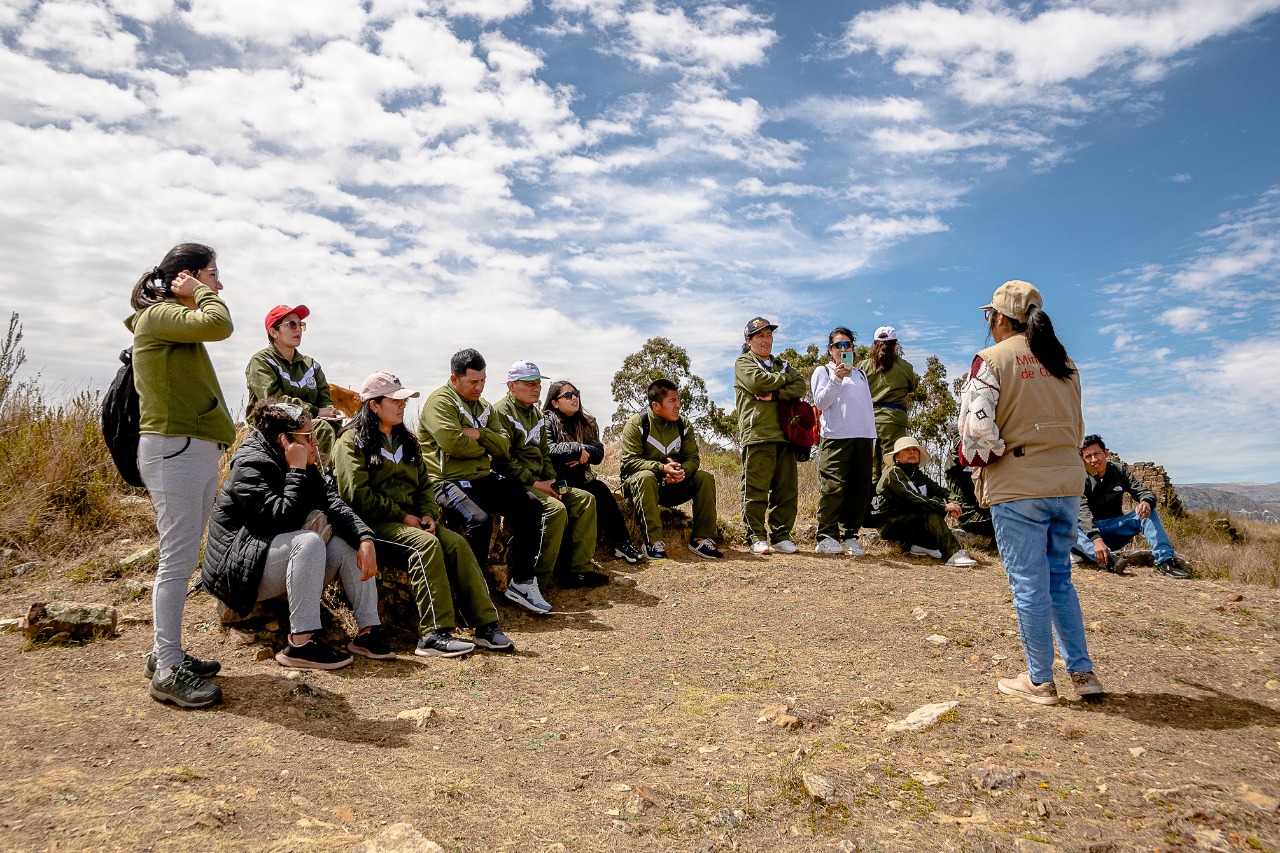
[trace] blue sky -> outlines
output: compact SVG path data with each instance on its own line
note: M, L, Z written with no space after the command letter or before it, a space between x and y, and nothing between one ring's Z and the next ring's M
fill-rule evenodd
M1275 285L1280 266L1280 0L1089 0L1071 3L682 3L651 0L309 0L308 4L188 0L8 1L0 13L0 289L25 325L29 371L63 392L104 386L128 337L121 324L132 282L174 243L192 238L215 246L238 332L210 349L232 409L243 397L243 364L265 341L260 321L272 304L306 302L314 312L302 346L342 385L384 368L426 391L445 381L450 353L474 345L489 358L493 399L507 363L526 357L581 386L587 407L608 419L610 375L648 337L661 333L685 347L717 400L731 402L731 367L746 320L760 313L779 323L779 347L820 342L833 324L850 325L864 341L878 324L894 324L913 363L938 354L954 375L985 342L979 306L1006 278L1034 281L1083 375L1087 423L1127 459L1162 463L1177 482L1280 481L1280 309Z

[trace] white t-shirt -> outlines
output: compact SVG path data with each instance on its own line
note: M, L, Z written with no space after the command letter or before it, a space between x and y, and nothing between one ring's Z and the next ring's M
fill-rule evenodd
M854 368L850 376L838 379L829 363L815 369L811 378L811 387L814 404L821 410L820 433L823 438L839 439L856 438L876 438L876 431L872 401L866 376L861 370Z

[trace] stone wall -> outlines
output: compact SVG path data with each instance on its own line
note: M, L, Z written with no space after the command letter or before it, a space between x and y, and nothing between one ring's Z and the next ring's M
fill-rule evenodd
M1182 517L1186 515L1186 511L1167 473L1163 467L1151 462L1125 463L1137 479L1156 494L1158 504L1157 509L1161 514ZM1133 500L1126 494L1123 507L1126 512L1132 510ZM1124 462L1112 452L1109 459L1119 462Z

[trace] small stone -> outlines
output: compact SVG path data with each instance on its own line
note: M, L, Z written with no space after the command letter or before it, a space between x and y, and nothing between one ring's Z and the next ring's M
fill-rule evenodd
M959 702L952 701L948 702L928 704L920 707L910 713L905 719L887 724L886 729L891 732L920 732L932 727L938 723L943 716L957 707Z
M987 759L982 762L969 765L967 769L972 776L976 788L992 792L1014 788L1018 779L1023 777L1023 772L1019 770L1014 770L991 759Z
M420 729L425 727L429 722L436 721L438 717L436 710L431 705L419 708L402 711L397 714L397 719L408 720L413 722Z
M391 826L374 838L365 841L355 847L350 849L349 853L444 853L443 847L425 838L410 824L400 823Z
M746 817L745 812L740 809L733 809L725 808L708 819L708 824L714 826L734 828L740 826Z
M925 638L925 642L938 647L944 646L948 644L949 640L946 636L938 634L933 634Z
M719 750L721 748L718 746L702 746L697 748L700 754L706 754L713 753Z
M1097 841L1089 844L1085 849L1087 853L1118 853L1119 849L1115 842L1109 841Z
M1251 805L1267 813L1273 813L1280 809L1280 800L1254 788L1248 785L1241 785L1239 789L1243 799Z
M634 831L633 827L625 821L619 820L614 820L612 823L612 828L619 833L626 835L631 835Z
M1088 630L1097 633L1108 633L1109 629L1107 624L1101 620L1092 620L1087 625Z
M39 567L41 563L34 561L20 564L14 567L12 571L13 576L21 576Z
M913 617L918 621L923 621L927 616L927 612L921 607L915 607L912 612Z
M1166 802L1175 802L1197 792L1198 788L1193 785L1185 785L1172 788L1158 789L1149 789L1144 792L1143 798L1149 802L1155 803Z
M270 648L266 647L259 647L254 654L254 661L264 661L274 658L274 654Z
M1264 652L1260 652L1257 656L1257 660L1264 663L1270 663L1275 661L1274 655Z
M49 645L64 645L70 643L72 639L70 632L62 631L49 637L47 641Z
M695 849L695 853L719 853L719 849L715 842L710 839L703 839Z
M25 620L21 618L0 620L0 631L9 632L21 631L25 625Z
M618 586L628 588L632 588L637 586L638 582L635 578L621 574L612 576L612 583Z
M1036 806L1036 810L1039 817L1043 819L1048 817L1050 813L1047 804L1043 801L1037 801Z
M764 707L757 720L757 723L763 723L771 721L788 711L788 706L784 704L775 704Z
M1233 594L1227 597L1227 601L1234 603L1239 602L1244 600L1244 595L1240 594Z
M157 556L160 548L156 545L142 549L131 554L119 562L122 567L131 567L148 560L153 557Z
M914 772L910 774L911 778L919 782L925 787L935 787L946 783L946 778L930 771L923 772Z
M836 787L822 775L807 773L802 776L804 789L810 798L820 803L826 803L834 800L836 793Z
M115 607L101 604L65 601L36 602L30 606L26 620L25 632L31 639L46 639L65 632L75 639L89 639L100 636L114 636L117 630L118 613Z
M1273 679L1269 679L1265 684L1265 688L1268 690L1275 691L1280 690L1280 681Z
M1129 749L1130 756L1136 757L1140 757L1146 754L1147 750L1141 747L1134 747Z
M793 730L798 728L802 725L800 720L796 717L790 714L782 714L773 719L773 724L788 730Z
M1029 839L1023 838L1019 838L1014 840L1014 850L1018 853L1052 853L1058 849L1050 844Z

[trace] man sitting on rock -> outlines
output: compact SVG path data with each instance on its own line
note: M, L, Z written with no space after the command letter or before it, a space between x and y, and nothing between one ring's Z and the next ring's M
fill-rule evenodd
M880 535L885 540L898 542L908 547L910 554L945 560L948 566L969 567L977 564L960 546L956 537L946 523L947 517L958 518L962 507L950 500L947 490L927 476L922 469L929 461L929 453L912 436L903 436L894 443L892 450L883 455L883 472L877 486L875 512L880 522Z
M1177 557L1155 510L1157 499L1155 493L1139 481L1122 462L1109 460L1106 446L1099 434L1091 434L1084 438L1081 450L1087 472L1080 509L1078 543L1072 550L1075 554L1116 574L1122 573L1126 561L1111 550L1122 546L1140 532L1145 538L1155 559L1157 572L1172 578L1185 579L1191 577L1185 561ZM1122 513L1122 502L1125 494L1130 495L1136 503L1132 512Z

